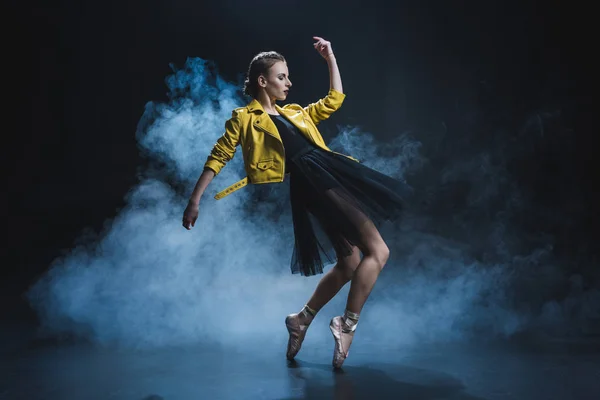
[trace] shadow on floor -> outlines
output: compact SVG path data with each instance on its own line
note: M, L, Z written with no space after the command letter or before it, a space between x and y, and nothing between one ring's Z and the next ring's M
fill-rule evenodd
M306 362L298 360L288 363L290 379L295 387L293 391L298 395L288 399L334 399L338 400L355 399L375 399L431 400L436 399L469 400L484 400L483 398L470 395L465 392L465 386L458 380L446 374L421 369L405 367L393 364L374 364L367 366L357 367L349 366L337 371L329 365Z

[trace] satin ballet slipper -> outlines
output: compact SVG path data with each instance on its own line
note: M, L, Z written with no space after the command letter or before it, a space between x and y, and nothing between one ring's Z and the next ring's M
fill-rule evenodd
M300 349L306 334L306 332L310 324L311 323L305 324L300 323L300 317L299 312L295 314L291 314L287 316L285 321L286 325L289 335L286 356L288 360L293 360L295 356L296 356Z
M342 332L343 323L342 316L335 316L331 321L329 326L335 341L335 345L334 350L332 364L334 368L341 368L345 360L349 354L349 349L355 332L347 333Z

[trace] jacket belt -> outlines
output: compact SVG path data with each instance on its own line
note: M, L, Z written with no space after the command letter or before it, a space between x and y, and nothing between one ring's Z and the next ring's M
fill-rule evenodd
M234 192L247 185L248 181L248 180L247 176L241 180L228 187L222 191L216 194L214 198L217 200L221 199L226 196Z

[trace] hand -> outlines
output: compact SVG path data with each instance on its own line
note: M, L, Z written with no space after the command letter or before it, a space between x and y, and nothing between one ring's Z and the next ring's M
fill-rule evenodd
M331 45L331 43L320 37L313 37L313 39L317 41L313 45L315 48L323 58L327 59L328 57L333 55L333 51Z
M194 226L199 214L199 204L194 204L196 203L189 202L184 212L183 217L183 227L189 230Z

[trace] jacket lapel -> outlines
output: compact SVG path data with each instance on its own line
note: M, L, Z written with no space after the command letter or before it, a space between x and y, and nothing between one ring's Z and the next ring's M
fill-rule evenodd
M260 103L254 98L247 106L248 111L256 115L252 122L253 127L259 131L266 133L272 136L281 141L281 138L277 129L275 125L269 116L264 110Z
M264 110L260 103L254 98L247 106L248 111L256 115L252 123L254 128L258 130L266 133L276 138L281 142L281 138L275 125L268 114ZM302 132L305 136L310 137L303 113L299 110L291 110L285 109L277 105L275 105L276 110L287 119Z

